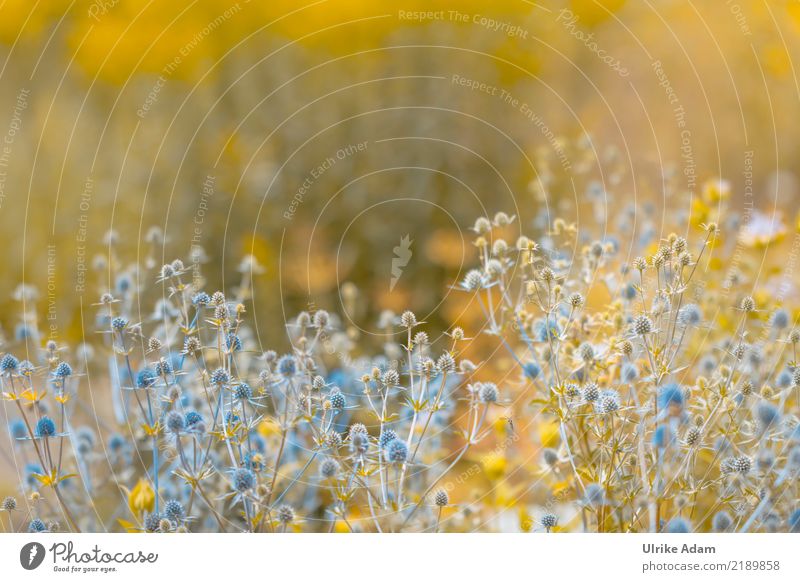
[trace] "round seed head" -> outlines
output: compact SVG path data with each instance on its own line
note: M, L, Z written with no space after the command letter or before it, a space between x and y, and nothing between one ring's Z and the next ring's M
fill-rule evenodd
M645 335L651 333L653 330L653 322L648 316L644 315L640 315L635 318L633 323L633 327L634 331L637 335Z
M218 368L211 373L210 379L211 383L218 386L227 385L230 381L230 375L227 370L222 368Z
M173 410L168 413L166 419L165 425L168 430L173 433L178 433L182 432L185 428L185 417L179 412Z
M583 390L583 398L585 402L592 403L597 402L600 396L600 392L598 386L594 383L590 383L585 386Z
M416 315L412 312L407 310L407 311L403 312L400 318L400 323L402 327L407 328L413 328L417 323Z
M44 416L36 423L35 432L35 436L42 438L45 438L54 436L56 432L56 426L54 421L51 418Z
M689 428L686 434L685 438L685 442L687 446L692 447L699 445L702 439L702 431L700 427L694 426Z
M234 471L232 480L233 482L234 489L239 492L245 492L252 489L256 483L256 479L254 474L251 470L243 468L239 468Z
M174 500L168 500L164 506L164 516L170 521L178 523L183 521L186 516L185 510L182 504L178 501L173 499Z
M380 449L385 449L388 444L393 440L397 439L397 434L394 430L390 429L385 429L383 433L382 432L380 436L378 441Z
M728 532L733 524L733 520L729 513L725 511L718 511L714 516L712 520L712 526L715 532L721 533Z
M541 521L541 525L547 529L548 531L552 528L556 526L557 522L557 516L552 513L547 513L542 516Z
M385 458L388 463L399 464L406 462L408 455L408 448L405 442L398 438L396 438L388 443L385 448Z
M334 459L330 458L326 458L321 462L320 467L320 474L323 478L327 479L334 478L338 474L340 467L339 463Z
M284 525L287 525L291 523L295 520L295 511L291 506L287 505L283 505L277 509L277 518L280 523Z
M496 403L499 397L499 392L497 386L493 383L489 382L481 383L478 393L479 398L481 402L488 403Z

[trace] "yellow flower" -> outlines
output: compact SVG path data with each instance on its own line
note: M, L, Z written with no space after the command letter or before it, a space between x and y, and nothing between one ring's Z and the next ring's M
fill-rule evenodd
M727 180L717 179L715 180L709 180L704 183L702 193L703 199L712 204L717 203L723 200L727 200L730 196L731 192L731 185Z
M498 480L505 474L507 464L507 460L503 455L491 454L484 457L482 461L484 471L488 478L493 481Z
M128 503L129 507L134 514L139 514L152 511L154 506L155 496L154 492L148 480L140 478L134 488L128 492Z
M543 447L553 447L557 445L559 434L559 422L556 420L552 420L548 422L542 422L538 430L541 443Z

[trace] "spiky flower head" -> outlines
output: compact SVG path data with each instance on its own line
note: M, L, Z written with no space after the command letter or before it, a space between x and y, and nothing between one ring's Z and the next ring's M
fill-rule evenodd
M478 395L481 402L486 403L494 403L498 401L499 397L499 392L496 384L489 382L484 382L480 384L478 391Z
M405 463L408 457L408 448L405 442L399 438L395 438L386 445L385 450L385 458L388 463L397 464Z
M645 335L653 332L653 323L651 319L646 315L639 315L634 319L633 326L634 332L638 335Z
M439 371L443 373L448 372L446 373L454 372L456 368L456 363L454 357L448 352L444 352L438 359L436 364Z
M252 490L256 483L256 479L254 474L251 470L244 468L239 468L234 471L232 481L234 489L239 492L244 492Z
M434 498L434 502L437 507L444 507L448 505L449 501L449 497L448 493L445 489L441 488L436 491Z
M391 388L399 385L400 377L398 371L392 368L383 373L381 380L382 384L388 388Z
M619 394L616 390L611 389L602 391L597 402L597 410L603 414L610 414L619 410L621 405L621 399Z
M346 406L346 399L344 395L339 390L330 394L328 399L330 403L332 408L336 410L343 410Z
M415 315L412 311L406 310L408 311L403 312L400 318L400 323L402 327L407 328L411 328L417 325L417 319Z
M385 429L381 434L378 441L379 447L384 450L388 444L392 441L396 439L398 435L394 430L390 429Z
M484 276L482 272L476 269L469 270L460 284L462 288L467 291L476 291L482 287L484 283Z
M687 446L692 447L699 445L702 439L702 431L700 427L696 426L692 426L687 430L684 441Z
M167 414L165 424L167 429L171 432L176 434L181 432L185 429L186 423L184 415L177 411L173 410Z
M52 419L47 416L44 416L38 420L35 427L35 437L45 438L54 436L56 432L56 427L55 423Z
M54 378L63 379L67 378L71 376L73 372L71 366L66 362L60 362L55 369L53 373Z
M179 501L172 499L165 502L163 513L166 518L173 522L180 523L185 519L186 515L185 508Z
M584 401L590 403L597 402L600 396L600 392L598 387L596 383L591 382L587 384L584 388L582 393Z
M283 505L278 508L277 513L277 518L280 523L284 525L287 525L291 523L295 520L295 511L291 506L287 505Z
M288 354L280 357L278 361L277 366L278 372L282 375L286 377L290 377L294 376L297 372L297 361L295 357Z
M541 525L546 528L548 532L557 525L557 516L552 513L545 513L541 518Z
M720 533L728 532L733 524L733 520L729 513L723 510L718 512L713 516L712 521L712 526L715 532Z
M210 377L210 380L213 385L220 386L226 385L230 382L231 378L229 372L223 368L218 368L213 371Z
M326 479L330 479L335 477L339 473L340 467L339 463L334 459L329 457L322 460L320 464L320 476Z
M314 327L320 330L327 328L330 322L330 316L328 312L324 310L317 310L314 314L313 319L313 323Z
M15 372L18 368L19 364L19 360L14 356L10 354L5 354L0 361L0 372L4 373L8 373Z

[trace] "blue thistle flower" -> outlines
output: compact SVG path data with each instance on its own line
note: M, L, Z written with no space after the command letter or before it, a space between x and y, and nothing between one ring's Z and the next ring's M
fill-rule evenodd
M629 383L634 382L639 376L639 371L636 365L630 362L626 362L621 366L620 377L622 382Z
M243 346L241 338L237 334L230 332L226 338L226 345L229 351L234 352L241 351Z
M536 380L539 376L542 370L538 363L534 362L529 362L523 365L523 372L526 378L532 380Z
M137 375L136 384L138 388L149 388L156 382L157 378L153 371L149 368L145 368L140 371Z
M178 433L182 432L185 428L186 424L184 416L180 413L176 411L170 411L167 415L165 423L166 427L169 431L174 433Z
M658 399L659 408L663 410L669 407L677 407L678 409L682 409L684 404L684 394L680 387L675 383L670 383L665 385L659 390Z
M22 419L16 418L9 423L10 436L14 439L24 439L27 435L27 427Z
M14 356L10 354L5 354L0 361L0 372L5 373L11 373L15 372L18 368L19 364L19 360Z
M198 424L203 422L203 418L198 412L194 411L190 411L185 414L185 424L188 429Z
M667 446L671 443L674 438L668 426L662 424L655 430L653 434L652 441L653 445L657 448L663 448Z
M691 533L691 526L688 521L682 518L677 517L670 520L667 524L665 529L667 533Z
M721 533L729 531L733 523L733 520L729 513L725 511L718 511L714 516L712 520L712 526L715 532Z
M761 401L756 405L755 415L761 425L764 429L768 428L780 422L782 416L777 406L765 401Z
M561 335L562 331L558 323L553 319L548 319L546 320L538 320L534 325L533 333L535 339L539 342L546 342L552 339L556 339ZM548 331L549 333L549 339L548 336Z
M121 451L124 447L126 442L124 437L118 433L114 433L109 436L108 441L108 446L111 451L115 453Z
M185 519L186 515L185 509L179 501L172 499L165 503L163 512L165 517L171 521L179 523Z
M237 468L233 474L233 486L236 491L243 492L250 490L255 486L256 480L254 473L251 470L243 468Z
M230 381L230 375L227 370L222 368L218 368L212 372L210 379L211 383L218 386L228 384Z
M335 392L329 395L329 400L333 409L340 410L344 409L346 406L346 399L344 395L340 392Z
M36 424L35 431L35 436L42 438L53 437L56 433L56 426L54 421L47 416L43 416Z
M57 366L53 374L56 378L64 379L72 375L73 372L71 366L66 362L60 362Z
M234 391L234 395L237 400L249 400L253 394L252 389L249 384L242 382L236 386Z
M626 300L630 301L636 298L637 294L637 290L636 286L632 283L627 283L622 289L621 295Z
M379 438L378 444L380 449L385 449L388 444L392 441L397 439L397 434L394 430L390 429L385 429L381 434Z
M28 527L28 533L39 533L46 532L48 528L44 522L40 519L36 518L31 520Z
M191 301L193 305L198 306L204 306L210 303L211 299L207 293L202 291L197 293L193 296Z
M297 372L297 363L295 357L291 355L284 355L278 360L277 367L279 373L284 376L289 377L294 376Z
M111 322L111 327L113 331L118 332L122 332L127 328L128 324L128 320L123 317L118 316L113 318Z
M680 324L686 326L696 326L700 324L702 320L702 311L696 304L688 304L681 308L678 313L677 319Z
M150 533L157 532L160 526L161 516L159 513L154 512L147 515L144 520L144 527L145 531Z
M784 329L788 327L790 323L790 316L788 312L784 309L778 309L772 314L771 319L771 325L777 329Z
M163 359L158 361L155 365L155 375L160 376L167 376L173 373L173 366L167 359Z
M393 463L398 464L406 462L408 455L408 448L405 442L399 438L395 438L386 445L385 450L385 458L388 463Z

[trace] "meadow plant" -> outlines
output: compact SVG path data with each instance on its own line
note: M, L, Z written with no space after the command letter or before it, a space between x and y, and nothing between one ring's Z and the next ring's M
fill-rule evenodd
M285 325L286 353L261 348L259 331L246 316L254 258L246 259L240 284L232 290L205 290L179 259L141 281L137 264L117 269L112 288L101 289L94 309L97 334L72 351L51 341L39 348L33 294L21 292L29 349L5 350L0 360L0 378L12 447L4 452L16 472L17 490L3 499L4 527L17 531L265 532L315 531L342 532L461 531L722 532L797 531L800 459L798 333L792 313L742 273L724 279L711 270L725 264L722 228L710 221L688 234L632 241L628 257L614 238L596 238L558 218L536 239L511 231L521 226L515 218L502 212L474 221L475 262L452 289L483 315L483 324L470 332L457 325L437 335L410 310L381 315L384 345L374 356L352 339L337 315L318 308L299 313ZM139 307L152 299L154 310L143 318Z

